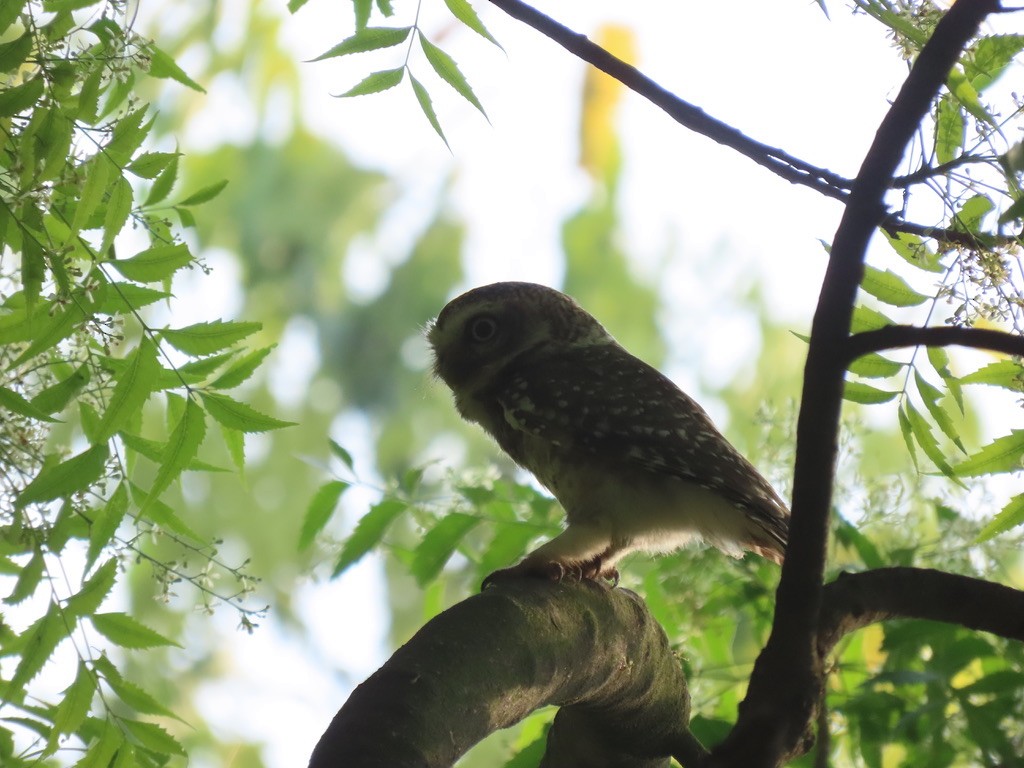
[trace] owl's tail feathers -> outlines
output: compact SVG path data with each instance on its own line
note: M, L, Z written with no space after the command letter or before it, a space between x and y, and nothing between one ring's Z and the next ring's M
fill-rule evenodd
M746 545L749 550L779 565L783 564L788 538L789 515L784 506L780 509L760 510L751 516L758 529L755 540Z

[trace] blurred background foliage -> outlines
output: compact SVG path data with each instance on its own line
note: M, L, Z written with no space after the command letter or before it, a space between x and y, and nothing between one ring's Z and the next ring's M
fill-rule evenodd
M443 387L431 379L421 328L466 282L465 225L447 204L445 183L434 199L417 199L419 227L395 238L396 209L411 204L395 181L353 159L303 120L299 63L281 39L282 11L268 1L204 2L173 1L139 6L138 29L158 42L209 95L154 79L138 83L139 96L157 105L154 145L182 151L180 188L192 189L225 178L230 184L196 216L193 248L214 271L175 286L183 300L190 292L235 317L262 321L261 342L279 344L264 372L245 384L246 402L298 425L248 442L245 474L186 475L170 496L188 524L205 537L222 539L221 550L251 559L250 570L261 577L260 597L273 607L264 631L278 634L348 688L357 682L333 667L294 599L313 580L327 580L345 549L358 520L388 500L399 505L382 539L388 642L397 646L431 616L475 589L484 573L511 562L558 526L559 514L548 498L456 414ZM829 683L832 765L1024 766L1024 661L1020 647L953 628L898 622L860 632L842 642ZM890 564L937 566L1023 585L1019 534L972 547L977 529L967 495L932 485L913 470L894 418L876 418L852 406L843 436L832 572ZM677 648L692 682L696 735L713 743L733 720L747 674L770 626L777 568L753 558L733 562L715 552L693 550L661 558L632 557L623 573L623 586L639 590ZM588 178L589 192L561 227L563 285L631 350L655 365L686 363L691 352L675 346L666 330L665 281L673 263L690 255L677 250L643 271L622 235L619 184L624 162L615 127L619 86L591 73L580 88L579 165ZM232 622L196 614L189 599L154 602L154 571L143 561L129 569L130 611L186 647L126 655L125 675L141 681L189 724L166 723L192 753L191 766L270 766L257 738L236 722L248 718L244 683L233 683L237 709L201 702L211 688L240 674ZM712 404L730 439L787 495L804 343L772 316L759 284L722 298L719 311L747 318L760 344L729 387L696 377L698 399ZM527 765L540 748L547 711L510 732L497 734L464 759L464 766ZM311 546L297 548L305 510L317 487L333 477L344 482L341 511ZM357 608L333 605L331 641L342 644L365 629ZM217 108L244 116L245 129L203 132L208 99L227 99ZM453 511L467 516L466 531L428 552L420 545ZM631 34L620 27L606 29L604 43L630 58ZM971 438L978 427L967 418L961 432ZM699 329L702 319L673 311ZM373 272L372 290L357 274ZM213 450L208 461L230 463Z

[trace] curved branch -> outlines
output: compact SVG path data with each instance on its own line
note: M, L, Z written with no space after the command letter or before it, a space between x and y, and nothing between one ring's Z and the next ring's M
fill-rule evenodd
M845 201L851 181L827 169L820 168L778 149L752 139L733 127L708 115L702 110L671 93L632 66L619 59L581 34L573 31L520 0L490 0L492 4L541 33L578 58L596 67L660 108L680 124L725 146L729 147L790 182L810 187L829 197Z
M895 617L932 620L992 633L1008 639L1024 641L1024 592L988 581L934 570L904 567L893 567L852 574L846 572L826 586L817 635L819 653L824 657L844 635L873 623Z
M690 706L686 680L663 631L636 595L624 589L609 590L589 582L572 586L528 579L503 582L458 604L431 620L350 696L316 746L309 768L327 768L343 764L347 768L439 768L450 765L474 744L493 731L513 725L534 710L549 704L564 705L549 732L546 765L640 766L644 768L667 768L670 754L688 768L699 764L707 754L687 730Z
M999 8L997 0L976 0L954 4L937 25L877 131L852 188L836 235L813 321L797 429L797 445L790 536L777 595L777 606L769 641L756 663L736 727L712 755L721 765L777 765L784 757L803 751L821 694L822 672L816 646L834 470L838 448L838 431L846 366L845 349L868 242L886 215L883 200L907 145L960 54L987 14Z
M1009 355L1024 357L1024 337L996 330L950 326L932 327L922 327L902 325L893 325L854 334L846 340L845 348L847 363L867 354L891 349L918 346L935 347L962 346L1001 352Z

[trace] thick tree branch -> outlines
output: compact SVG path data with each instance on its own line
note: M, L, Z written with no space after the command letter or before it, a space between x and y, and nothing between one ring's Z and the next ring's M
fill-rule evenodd
M995 634L1008 639L1024 641L1024 592L984 580L934 570L904 567L892 567L853 574L845 573L825 587L817 635L818 653L824 658L842 637L869 624L893 618L913 618L937 621Z
M333 720L314 751L309 768L439 768L450 765L477 741L495 730L513 725L535 709L550 704L564 705L550 731L545 766L637 766L643 768L667 768L670 753L690 768L707 754L688 732L689 698L685 678L663 632L637 596L626 590L612 590L590 583L567 585L529 579L506 581L460 603L431 620L377 672L357 688Z
M596 67L660 108L680 124L723 145L731 148L792 183L807 186L829 197L845 201L851 184L849 180L829 170L812 165L779 149L754 140L733 127L708 115L701 109L683 100L665 89L635 68L619 59L581 34L573 31L520 0L491 0L492 4L541 33L577 57Z
M447 767L478 740L547 704L562 704L549 733L543 767L587 766L591 768L662 768L671 754L686 768L706 766L708 754L688 731L689 709L687 683L662 631L637 596L626 590L607 590L589 584L561 585L534 579L508 580L451 608L429 622L379 670L353 692L317 745L310 768ZM946 622L1024 642L1024 592L982 580L925 569L889 568L844 575L826 586L814 638L816 655L824 660L843 636L875 622L896 618L915 618Z
M846 360L848 364L859 357L870 353L899 348L918 346L935 347L962 346L1001 352L1010 355L1024 357L1024 337L996 330L950 326L924 327L893 325L852 335L846 341Z
M965 46L987 14L998 8L996 0L955 3L936 27L879 128L854 183L835 238L812 326L797 433L797 450L790 536L778 592L773 628L767 646L757 661L737 725L724 743L712 753L715 765L774 766L805 748L808 730L821 694L822 674L815 646L818 627L843 384L846 368L845 347L869 238L886 216L882 200L908 143Z

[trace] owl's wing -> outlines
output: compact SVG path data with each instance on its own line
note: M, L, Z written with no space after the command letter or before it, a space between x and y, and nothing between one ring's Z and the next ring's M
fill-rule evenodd
M774 537L784 544L788 509L772 487L742 455L722 436L704 410L664 375L615 344L579 348L517 367L516 373L508 379L497 397L510 427L538 436L564 447L625 463L650 472L677 477L711 489L746 509L759 513Z

